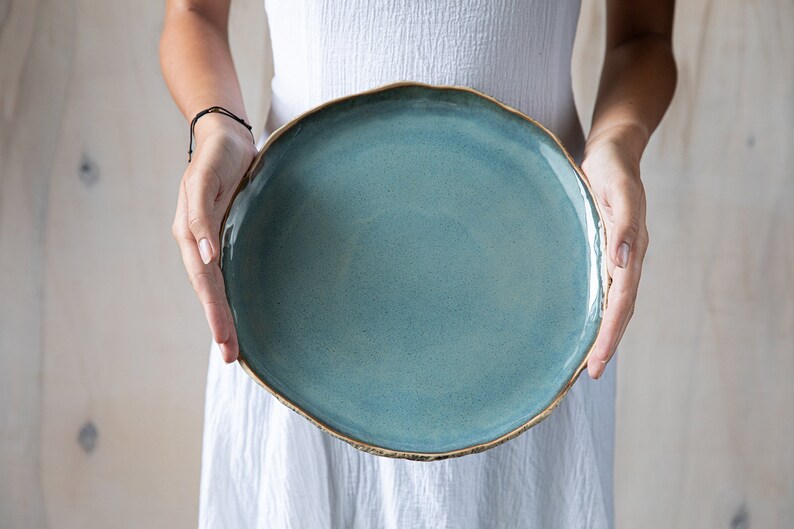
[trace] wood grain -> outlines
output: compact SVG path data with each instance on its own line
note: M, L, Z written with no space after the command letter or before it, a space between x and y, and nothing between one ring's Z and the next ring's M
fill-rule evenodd
M42 1L5 4L0 25L2 128L2 189L0 243L3 274L0 369L0 528L188 527L196 524L204 385L210 337L170 233L178 182L186 161L188 123L178 114L161 78L157 53L163 6L148 2ZM260 2L236 2L232 12L233 46L250 114L261 127L267 102L266 22Z

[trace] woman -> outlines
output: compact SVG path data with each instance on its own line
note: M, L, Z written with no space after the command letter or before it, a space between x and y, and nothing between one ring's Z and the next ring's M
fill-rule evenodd
M612 528L612 449L614 430L614 353L633 311L648 235L645 225L645 198L639 170L641 153L670 103L677 78L671 43L673 0L608 0L607 46L591 130L585 139L575 111L570 83L570 56L579 14L579 0L468 0L428 2L405 0L265 0L274 54L273 98L264 136L294 116L326 100L398 80L469 86L483 91L541 121L559 137L585 172L604 213L608 235L608 269L613 281L603 324L587 366L590 379L580 379L550 418L511 441L479 454L428 463L378 457L364 453L314 427L258 386L240 368L224 366L237 360L238 344L218 265L220 222L238 182L257 152L248 129L232 118L216 113L203 116L196 124L194 158L182 177L173 229L188 275L204 308L213 337L207 388L200 507L200 527L402 528L406 527L503 528L522 527ZM163 72L173 98L188 121L206 107L220 105L248 122L227 41L228 0L169 0L160 49Z

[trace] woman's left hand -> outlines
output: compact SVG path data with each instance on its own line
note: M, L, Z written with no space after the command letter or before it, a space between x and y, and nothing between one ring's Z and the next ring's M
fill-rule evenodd
M612 281L607 297L607 306L604 314L601 328L588 361L588 373L594 379L599 378L615 352L634 310L643 261L649 241L645 222L646 214L646 202L644 189L640 178L639 163L619 142L612 140L603 140L596 143L590 142L581 166L590 183L595 198L600 206L607 233L607 269Z

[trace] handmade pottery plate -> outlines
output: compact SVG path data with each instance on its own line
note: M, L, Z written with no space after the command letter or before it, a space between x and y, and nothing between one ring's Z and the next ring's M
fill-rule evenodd
M549 415L582 371L601 323L608 284L604 259L605 236L600 215L583 174L556 138L539 123L486 95L469 88L400 82L330 101L299 116L272 133L236 193L222 225L221 269L240 344L240 365L279 400L327 432L369 453L420 460L435 460L482 451L511 439Z

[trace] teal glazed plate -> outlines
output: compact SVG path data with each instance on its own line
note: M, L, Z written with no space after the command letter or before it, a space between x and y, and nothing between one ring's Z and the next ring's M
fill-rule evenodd
M543 125L474 88L399 82L327 102L299 116L272 132L234 195L221 228L221 269L240 344L239 362L245 371L281 402L328 433L364 451L383 456L427 461L478 453L513 438L548 416L583 371L601 324L609 283L605 263L605 234L600 214L584 175L560 143Z

